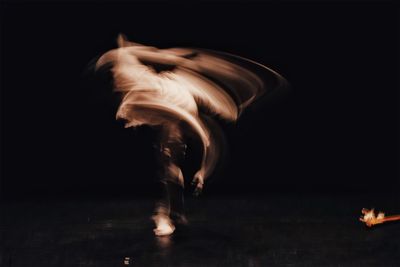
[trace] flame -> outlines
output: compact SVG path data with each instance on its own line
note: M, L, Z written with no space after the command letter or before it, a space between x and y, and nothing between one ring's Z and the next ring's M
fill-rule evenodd
M196 176L201 182L210 175L215 165L219 150L210 125L200 115L200 109L202 115L216 116L224 120L232 122L236 121L245 108L255 101L268 89L273 89L282 85L285 81L278 73L256 62L231 54L207 50L183 48L160 49L131 42L119 34L118 41L118 48L108 51L99 58L96 64L96 70L106 66L111 66L114 83L114 90L122 94L122 99L116 115L116 119L122 119L126 121L125 127L136 127L141 125L160 126L167 126L183 120L197 133L203 145L203 152L202 165ZM156 72L156 66L163 66L169 70Z
M368 227L371 227L377 224L380 224L391 221L399 221L400 219L400 215L385 216L385 213L381 212L379 212L376 216L375 214L375 210L373 209L369 210L365 208L363 208L362 211L363 216L360 219L360 221L364 222Z

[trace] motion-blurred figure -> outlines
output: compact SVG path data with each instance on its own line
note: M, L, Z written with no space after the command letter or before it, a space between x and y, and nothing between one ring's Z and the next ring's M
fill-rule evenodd
M122 35L118 39L119 48L109 51L100 57L96 64L96 69L110 65L113 75L115 91L121 93L121 100L116 117L125 121L125 127L136 127L142 125L148 125L160 129L160 139L157 151L160 164L160 179L165 193L163 198L158 202L155 214L153 218L156 225L154 231L156 235L168 235L173 233L175 229L174 223L186 224L186 219L183 209L183 191L184 179L181 169L182 161L185 155L186 145L183 136L182 123L191 128L201 141L203 149L201 166L192 179L196 196L202 191L205 179L211 174L216 164L219 152L219 145L214 137L216 128L212 128L210 122L215 117L228 121L236 121L242 111L268 89L272 89L281 86L284 80L279 74L260 64L231 54L205 50L180 48L162 49L145 46L127 41Z

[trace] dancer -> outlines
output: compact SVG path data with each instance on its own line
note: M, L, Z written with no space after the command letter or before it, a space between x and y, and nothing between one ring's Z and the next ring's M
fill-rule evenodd
M278 73L256 62L230 54L206 50L182 48L160 49L130 42L121 35L117 38L119 47L107 52L99 58L96 64L96 69L103 68L109 66L113 74L114 90L122 95L116 118L125 121L125 127L137 127L143 125L151 126L160 130L160 140L157 148L158 158L161 165L159 177L165 192L164 196L158 203L153 217L156 227L153 232L158 236L173 234L177 223L186 223L186 219L183 209L183 193L184 179L181 168L186 148L182 125L186 125L194 131L202 143L202 159L200 168L193 177L192 182L195 188L195 194L201 193L206 178L210 176L216 164L219 152L219 145L214 137L217 130L208 123L214 117L231 122L236 121L245 108L257 99L267 90L280 87L285 81Z

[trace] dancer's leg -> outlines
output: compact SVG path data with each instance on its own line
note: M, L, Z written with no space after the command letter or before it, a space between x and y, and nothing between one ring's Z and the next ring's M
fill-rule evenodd
M161 145L160 154L160 161L161 165L160 179L162 194L162 196L159 200L156 205L155 215L153 217L156 227L154 231L156 235L168 235L174 232L175 228L173 221L178 224L186 224L187 220L184 214L184 209L183 190L184 180L182 172L178 164L184 152L185 146L179 143L169 143Z

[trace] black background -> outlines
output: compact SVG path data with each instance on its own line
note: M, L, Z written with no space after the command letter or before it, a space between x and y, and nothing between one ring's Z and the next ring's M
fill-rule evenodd
M127 130L114 120L113 108L104 91L104 80L87 70L90 62L103 53L115 47L118 33L125 33L131 41L161 47L182 46L199 47L225 51L253 59L270 67L282 74L291 83L291 93L276 97L272 95L256 109L250 109L236 126L225 125L229 157L208 185L205 193L261 193L295 191L326 192L398 190L399 182L399 8L393 4L295 3L272 4L254 3L186 4L182 3L116 4L60 4L1 4L1 127L1 175L3 196L90 195L151 194L155 168L151 147L152 133L147 129Z

